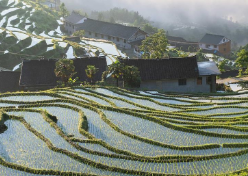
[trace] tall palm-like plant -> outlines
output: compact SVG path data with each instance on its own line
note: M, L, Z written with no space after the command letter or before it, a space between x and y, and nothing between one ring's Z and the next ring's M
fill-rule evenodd
M73 60L64 59L60 59L60 60L56 62L56 67L54 71L56 76L61 78L61 80L65 86L67 86L68 80L73 77L76 73L75 71L75 67L73 63Z
M112 77L116 79L116 84L118 88L119 81L119 77L120 79L123 75L124 71L124 64L123 64L118 61L115 62L108 66L108 73L111 74Z
M91 80L91 84L93 84L93 79L95 76L98 70L98 68L97 68L93 65L88 65L86 70L85 68L85 70L86 74L89 79Z

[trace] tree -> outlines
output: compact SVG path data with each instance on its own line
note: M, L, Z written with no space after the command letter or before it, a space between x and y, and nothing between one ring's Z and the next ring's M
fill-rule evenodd
M60 6L60 12L63 18L64 17L66 16L69 15L69 12L66 8L64 3L63 2Z
M139 87L140 85L141 80L140 76L140 72L138 68L134 66L125 66L124 69L123 79L124 79L125 86L135 87Z
M93 65L88 65L86 70L85 70L87 77L91 80L91 84L93 84L93 79L95 76L98 70L98 68L97 68Z
M64 59L60 59L60 60L56 62L56 67L54 71L56 76L56 77L60 77L62 82L64 86L67 86L68 82L69 79L73 77L76 73L75 71L75 67L73 63L73 60Z
M107 71L115 80L116 78L116 84L118 88L119 81L119 77L120 79L123 75L124 71L124 65L118 61L115 62L108 66L108 71Z
M196 54L197 58L197 61L205 61L206 60L205 56L202 51L201 49L199 50L198 50Z
M73 34L73 36L76 36L81 38L85 35L85 31L83 30L78 30L80 31L75 31Z
M158 32L158 28L153 27L153 26L148 23L147 23L142 27L142 31L143 30L148 33L157 33Z
M244 49L241 50L241 51L237 53L238 58L236 59L236 63L237 65L240 69L241 70L244 68L246 68L246 73L248 73L248 51Z
M166 34L164 30L159 30L158 33L156 33L146 38L146 39L142 41L141 50L143 53L143 58L149 59L153 58L154 59L161 59L166 56L165 55L165 54L168 42L167 41Z
M226 59L222 60L224 61L219 62L218 67L218 69L221 71L219 72L224 72L225 71L225 67L227 64L228 63Z

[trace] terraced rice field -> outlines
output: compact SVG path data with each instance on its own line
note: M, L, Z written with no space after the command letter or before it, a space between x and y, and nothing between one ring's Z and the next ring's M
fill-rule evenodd
M126 54L117 49L116 45L109 41L102 40L83 38L79 43L63 40L63 36L67 36L62 31L63 22L61 21L58 13L43 5L35 3L35 1L23 0L0 0L0 66L15 71L19 69L19 66L23 59L37 59L41 58L50 59L60 59L62 56L71 59L78 57L84 57L89 56L93 57L98 55L97 50L102 55L107 56L107 61L108 65L115 61L117 57L127 57Z
M76 87L75 88L55 89L41 92L29 93L23 92L0 94L0 175L119 175L223 175L238 172L247 169L248 159L248 121L247 117L248 107L244 104L248 103L248 94L242 93L242 97L232 96L201 97L186 95L160 94L153 92L131 92L123 89L103 87L88 88Z

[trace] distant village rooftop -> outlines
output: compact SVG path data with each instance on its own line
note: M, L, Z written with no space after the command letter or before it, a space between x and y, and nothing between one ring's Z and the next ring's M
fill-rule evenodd
M73 24L77 24L78 23L83 19L86 17L74 11L69 15L70 16L65 17L65 21L69 22Z
M211 44L216 45L220 44L225 37L221 35L207 34L200 40L200 43Z
M101 34L118 37L121 38L128 40L129 39L140 29L136 27L127 26L120 24L105 22L91 19L87 18L84 22L76 25L77 30L82 30L94 32L100 34Z

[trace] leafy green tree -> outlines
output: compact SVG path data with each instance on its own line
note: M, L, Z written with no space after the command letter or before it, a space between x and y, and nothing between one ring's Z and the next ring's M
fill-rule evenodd
M83 30L78 30L80 31L75 31L73 34L73 36L76 36L81 38L85 35L85 31Z
M197 61L205 61L206 60L205 56L202 51L201 49L199 50L198 50L196 54L197 58Z
M65 5L63 2L60 6L60 12L63 18L64 17L66 16L69 15L69 12L65 6Z
M241 51L237 53L238 58L236 59L236 63L237 65L240 69L241 70L244 68L246 68L246 71L244 72L248 73L248 51L244 49L241 50Z
M124 69L123 77L124 81L124 86L137 87L139 87L141 82L140 73L139 69L137 67L133 66L125 66Z
M225 71L225 67L228 63L228 62L225 58L223 61L219 62L218 67L218 69L221 71L219 72L224 72Z
M91 86L93 83L93 79L95 76L98 70L98 68L97 68L93 65L88 65L86 70L85 71L87 76L91 81Z
M153 27L153 26L148 23L146 23L142 28L142 30L148 33L157 33L158 32L158 28Z
M62 82L64 86L67 86L68 84L69 79L73 77L76 73L75 71L75 67L73 63L73 60L64 59L60 59L60 60L56 62L56 67L54 71L56 76L56 77L60 77Z
M143 53L143 58L148 59L152 59L150 58L157 59L157 58L161 59L164 57L165 57L166 50L168 42L166 36L166 34L164 30L159 30L158 33L156 33L148 37L144 40L143 39L142 44L140 48Z
M117 88L119 84L119 79L122 78L122 77L124 73L124 64L123 64L118 61L115 62L108 66L108 71L107 69L108 74L112 74L111 75L115 80L116 78L116 84Z

